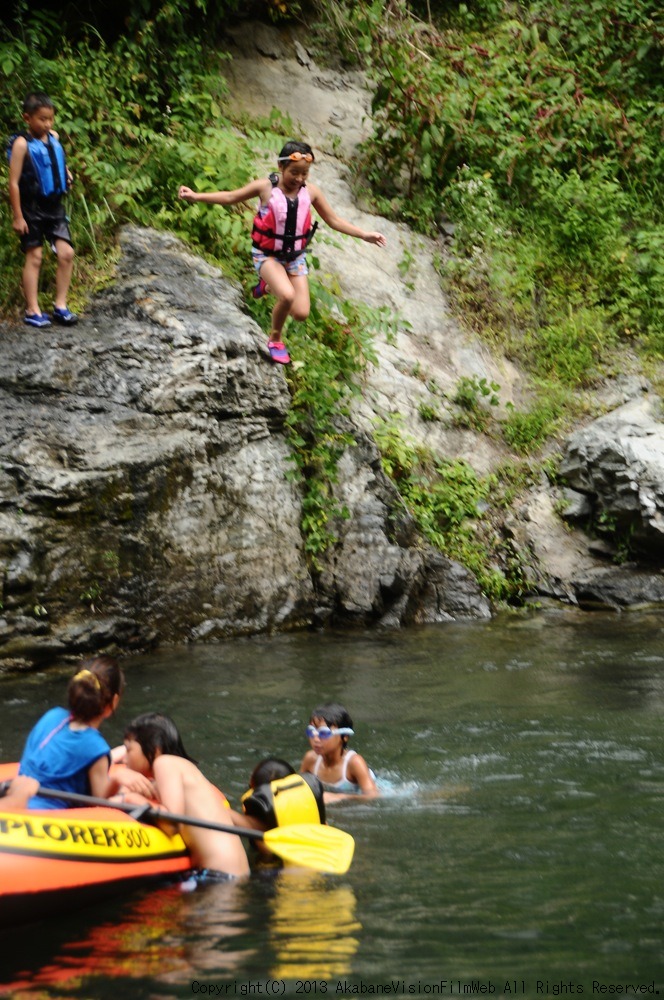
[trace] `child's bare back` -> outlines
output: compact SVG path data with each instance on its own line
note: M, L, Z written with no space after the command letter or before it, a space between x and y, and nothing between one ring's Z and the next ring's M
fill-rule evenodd
M232 812L226 805L219 791L192 762L184 758L166 754L155 757L153 767L156 787L160 802L167 811L187 815L194 819L201 819L227 826L235 826ZM193 864L198 867L216 870L235 876L249 874L249 863L239 835L181 824L180 832L190 852Z

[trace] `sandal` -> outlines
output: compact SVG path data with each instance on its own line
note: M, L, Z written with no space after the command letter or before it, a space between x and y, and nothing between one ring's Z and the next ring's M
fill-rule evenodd
M74 314L66 307L62 308L54 307L53 312L53 319L58 323L68 326L75 325L78 321L78 315Z
M266 282L261 278L256 286L252 289L252 294L255 299L258 299L262 297L267 293L267 289Z
M38 313L34 314L30 314L26 313L24 316L24 323L39 328L51 325L51 321L48 314L42 314Z
M281 364L288 364L291 360L290 356L287 351L283 342L277 341L268 341L268 348L272 360Z

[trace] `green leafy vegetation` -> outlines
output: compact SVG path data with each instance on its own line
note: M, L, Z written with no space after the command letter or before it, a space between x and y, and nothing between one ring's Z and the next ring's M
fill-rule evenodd
M451 8L441 3L347 3L331 17L328 4L321 0L320 9L338 27L346 53L364 62L375 83L373 133L365 144L361 168L382 209L432 235L444 220L454 223L452 258L444 267L445 280L465 320L484 335L489 335L534 372L576 387L591 384L618 347L628 345L657 358L664 357L664 220L661 201L664 176L664 25L655 0L572 0L553 6L543 0L520 4L489 2Z
M500 473L479 477L468 463L460 459L441 459L413 441L404 429L401 419L395 415L389 420L377 422L375 430L376 441L381 451L383 468L396 485L420 529L430 543L474 572L484 592L495 601L518 602L526 589L524 575L518 554L489 516L491 508L499 508L513 500L517 472L513 466L505 467ZM525 469L518 472L523 484L529 473Z
M337 465L343 453L354 441L347 418L353 397L361 393L361 375L368 361L374 361L373 336L387 321L383 312L338 299L319 282L312 281L312 320L306 324L292 324L289 333L289 342L297 359L289 373L292 401L286 424L294 467L292 475L302 488L303 502L302 526L306 552L315 571L319 568L319 558L336 539L335 524L349 514L334 498L333 486L337 479Z
M459 413L455 420L456 425L469 427L479 431L485 431L489 422L489 413L481 401L486 401L491 406L499 406L498 392L501 386L494 382L487 382L486 378L463 376L459 380L453 401L459 408Z

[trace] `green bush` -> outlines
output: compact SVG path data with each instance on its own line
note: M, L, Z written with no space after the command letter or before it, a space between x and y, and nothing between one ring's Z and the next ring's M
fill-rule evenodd
M527 411L519 411L513 407L509 408L508 414L501 426L504 439L513 450L522 455L527 455L537 452L569 415L571 408L568 395L555 389L543 392Z
M595 369L622 337L649 353L662 356L664 303L661 268L664 99L661 25L654 0L624 0L608 5L601 0L570 0L552 12L544 0L504 8L490 2L456 7L394 3L345 4L345 17L355 26L354 43L375 83L373 132L365 143L359 169L375 191L378 207L433 235L443 220L455 223L451 260L444 267L445 282L465 321L499 341L510 354L530 366L534 331L547 330L547 374L556 376L555 342L562 344L561 381L568 383L590 355ZM583 307L578 364L569 365L570 341L575 338L565 317ZM585 335L594 328L595 340Z
M493 528L492 515L501 502L503 487L497 475L480 477L464 459L439 459L427 449L414 443L404 431L402 417L394 414L390 419L376 421L375 434L384 470L396 484L410 513L429 542L452 559L457 560L474 572L484 592L495 601L517 601L525 587L521 565L509 542ZM511 489L512 471L505 478L505 486Z

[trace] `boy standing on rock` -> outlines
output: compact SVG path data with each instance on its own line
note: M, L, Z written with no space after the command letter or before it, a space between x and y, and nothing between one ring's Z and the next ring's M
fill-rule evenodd
M25 258L22 281L26 304L24 322L37 328L51 325L50 315L41 312L38 299L38 289L44 239L48 241L57 256L56 288L53 321L68 326L76 324L78 317L67 308L67 297L73 269L74 252L63 200L72 180L57 133L53 132L54 105L45 93L33 92L26 96L23 106L23 117L28 130L15 136L9 145L9 194L13 217L13 228L19 235Z

